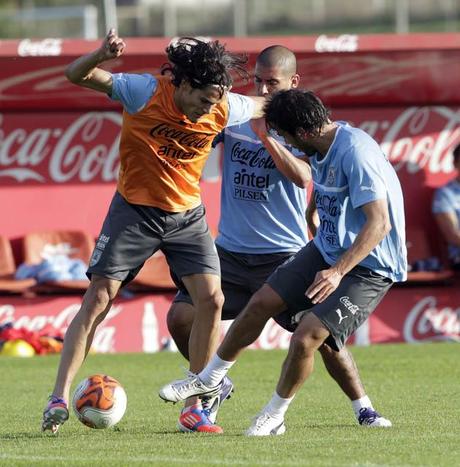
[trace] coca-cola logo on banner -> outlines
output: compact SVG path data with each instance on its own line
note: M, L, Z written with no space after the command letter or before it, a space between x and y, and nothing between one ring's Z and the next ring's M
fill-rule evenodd
M62 48L62 39L54 38L46 38L46 39L35 41L29 39L25 39L21 40L18 46L18 55L23 57L30 56L57 56L61 54Z
M31 314L22 312L17 317L15 305L0 305L0 325L10 322L14 324L14 328L19 329L23 328L32 331L38 331L42 329L47 325L51 325L58 330L65 333L70 323L80 308L82 303L74 303L66 306L60 311L55 312L52 314ZM117 328L116 321L116 317L123 312L123 305L113 305L106 318L98 327L95 334L92 346L93 350L100 352L114 352L116 349L116 332ZM111 322L115 317L115 323Z
M19 117L0 115L0 180L2 184L24 182L55 183L78 182L82 183L99 182L114 182L117 178L119 167L119 133L122 121L122 114L115 112L91 112L83 114L57 117L42 118L37 122L34 118L29 120Z
M447 340L460 341L460 308L444 307L438 307L436 296L426 296L414 305L407 315L403 328L403 334L405 342L431 341L438 340Z
M330 37L326 35L321 35L316 39L315 44L315 52L356 52L358 49L358 41L359 37L356 35L347 34L343 34L335 37Z
M0 114L0 180L1 184L34 183L68 183L115 182L119 167L119 136L122 120L121 114L117 112L90 112L81 114L69 114L43 115L37 120L34 115ZM460 139L460 109L438 106L434 107L411 107L402 109L347 111L345 117L377 139L397 171L409 175L424 170L428 184L439 175L447 176L453 169L450 150ZM339 110L336 116L341 117Z

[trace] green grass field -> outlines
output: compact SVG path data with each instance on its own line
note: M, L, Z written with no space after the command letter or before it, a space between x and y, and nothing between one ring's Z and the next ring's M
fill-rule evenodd
M2 403L0 431L0 465L100 465L123 466L133 465L262 466L325 466L455 466L460 465L460 369L458 344L385 345L351 349L357 361L368 393L377 409L393 421L393 429L370 429L357 426L349 402L326 373L319 359L313 375L291 405L286 420L287 431L284 436L265 438L247 438L242 435L254 415L268 400L274 388L285 351L247 351L230 373L237 388L235 394L221 409L220 423L225 429L225 435L202 435L177 433L175 427L180 405L165 404L156 394L161 385L180 376L184 362L180 355L171 353L111 355L91 355L79 374L76 382L93 373L107 373L121 381L128 393L128 408L124 418L115 428L104 430L92 430L79 423L73 415L56 436L40 433L41 412L53 381L58 361L57 357L36 357L28 359L0 357L0 399Z

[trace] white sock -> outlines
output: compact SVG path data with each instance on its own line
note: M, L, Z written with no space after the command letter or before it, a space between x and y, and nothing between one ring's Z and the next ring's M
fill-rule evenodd
M218 385L226 375L228 371L233 365L235 361L230 362L223 360L216 354L215 354L206 366L198 375L200 379L206 386L210 387L214 387Z
M373 411L374 409L371 401L367 395L365 395L359 399L352 401L351 400L352 407L354 411L357 418L359 417L359 412L361 408L371 408Z
M269 403L265 406L264 411L268 412L271 415L276 418L283 418L290 404L294 398L294 395L290 398L283 398L278 395L276 391L275 391Z

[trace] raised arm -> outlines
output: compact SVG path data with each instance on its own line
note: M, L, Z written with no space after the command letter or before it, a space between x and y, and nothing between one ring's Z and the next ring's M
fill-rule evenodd
M364 204L361 208L366 217L366 221L350 248L339 258L337 262L328 269L318 272L311 286L307 289L306 294L314 303L320 303L326 299L338 286L343 276L362 261L385 237L391 231L391 223L389 218L388 203L386 199L381 199Z
M261 119L251 120L251 127L271 156L277 168L281 173L298 186L305 189L311 181L311 167L307 161L307 157L296 157L287 149L267 132L265 121L262 117Z
M68 65L65 72L67 79L75 84L109 94L112 92L112 78L110 73L97 67L102 63L118 57L123 53L125 46L124 40L118 37L114 29L110 29L109 33L104 39L100 47L96 50L86 55L80 57Z

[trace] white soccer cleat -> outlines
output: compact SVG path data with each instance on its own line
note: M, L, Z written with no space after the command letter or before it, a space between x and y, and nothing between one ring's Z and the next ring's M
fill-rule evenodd
M225 400L230 398L233 391L233 383L229 377L226 375L222 381L221 391L215 396L205 396L201 398L202 406L203 410L207 415L212 424L216 424L217 414L220 407Z
M260 436L281 435L285 433L286 429L284 422L284 418L273 417L273 416L265 412L263 412L255 417L252 424L249 428L245 433L246 436Z
M361 408L359 412L358 422L361 426L374 427L391 427L392 425L391 421L383 417L376 411L370 408Z
M160 398L161 398L167 402L172 402L174 403L185 400L190 397L204 395L211 396L216 395L221 391L222 385L221 381L216 387L208 387L200 380L198 376L194 374L190 374L190 376L184 379L174 381L162 387L159 393Z

